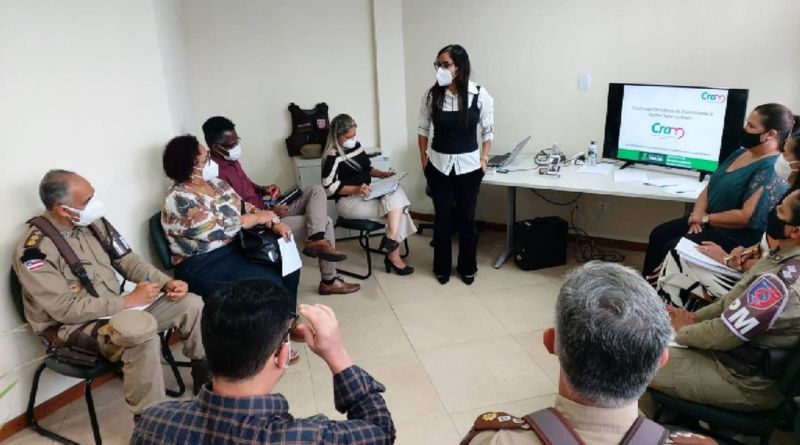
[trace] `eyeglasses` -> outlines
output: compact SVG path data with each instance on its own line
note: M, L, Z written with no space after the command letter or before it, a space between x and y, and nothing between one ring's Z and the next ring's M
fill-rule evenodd
M434 64L433 64L435 69L441 68L448 69L455 64L447 61L442 61L444 62L434 62Z
M279 354L281 346L285 343L289 341L289 336L291 331L296 328L300 316L296 313L290 313L290 323L285 335L281 337L281 341L275 349L274 355L276 356Z
M237 137L237 138L233 143L229 144L219 143L218 145L227 150L234 147L239 144L242 139L241 137Z

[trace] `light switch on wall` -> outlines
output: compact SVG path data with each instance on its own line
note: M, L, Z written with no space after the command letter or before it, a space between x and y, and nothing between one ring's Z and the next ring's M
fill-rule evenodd
M584 91L589 91L591 86L591 75L589 74L580 74L578 80L578 86L579 90Z

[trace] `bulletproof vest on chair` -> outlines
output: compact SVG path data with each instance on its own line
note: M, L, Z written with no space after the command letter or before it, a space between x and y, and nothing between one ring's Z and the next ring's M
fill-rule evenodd
M297 156L302 154L305 157L320 157L326 140L329 125L328 108L327 104L323 102L315 105L314 109L304 110L292 102L288 107L292 121L292 134L286 139L287 149L289 156Z

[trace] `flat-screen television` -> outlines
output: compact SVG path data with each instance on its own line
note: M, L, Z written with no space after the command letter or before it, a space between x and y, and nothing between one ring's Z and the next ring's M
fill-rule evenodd
M747 110L748 90L686 86L610 83L609 87L603 151L603 157L626 161L627 165L638 163L698 171L702 173L714 172L722 161L739 147L739 139Z

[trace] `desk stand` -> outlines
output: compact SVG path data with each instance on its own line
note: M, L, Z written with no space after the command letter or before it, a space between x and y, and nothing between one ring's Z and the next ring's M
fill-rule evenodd
M507 210L506 245L497 257L493 266L495 269L499 269L513 252L513 239L514 225L516 221L516 195L517 187L513 186L507 186Z

